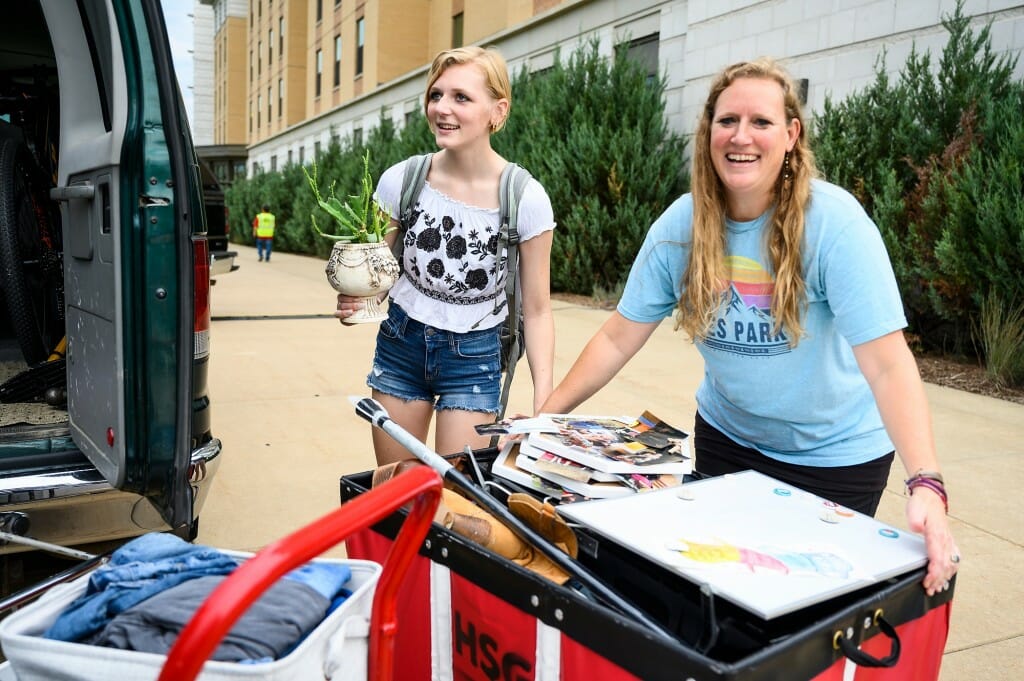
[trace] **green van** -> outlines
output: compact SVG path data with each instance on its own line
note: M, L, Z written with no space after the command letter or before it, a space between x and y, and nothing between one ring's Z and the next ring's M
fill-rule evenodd
M220 441L212 436L208 390L210 260L197 159L174 72L159 0L21 0L5 4L0 31L0 532L65 547L124 539L150 531L170 531L194 539L203 502L219 463ZM0 545L3 559L34 548L13 539Z

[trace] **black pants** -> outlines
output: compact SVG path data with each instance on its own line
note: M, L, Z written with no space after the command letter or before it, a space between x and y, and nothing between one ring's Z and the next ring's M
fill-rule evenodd
M782 462L768 457L754 449L742 446L708 423L697 413L695 418L694 443L697 472L714 476L751 469L866 515L874 516L886 484L894 456L892 452L865 463L851 466L827 467L804 466Z

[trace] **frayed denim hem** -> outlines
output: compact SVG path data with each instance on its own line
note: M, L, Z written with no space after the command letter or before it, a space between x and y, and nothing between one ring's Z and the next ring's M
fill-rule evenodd
M399 399L405 402L422 401L434 404L434 398L430 397L425 397L421 395L411 395L403 394L392 389L387 388L368 381L367 386L378 393Z
M482 413L494 415L496 416L500 410L500 405L492 409L478 406L468 406L453 404L437 404L435 407L435 411L456 410L478 413Z

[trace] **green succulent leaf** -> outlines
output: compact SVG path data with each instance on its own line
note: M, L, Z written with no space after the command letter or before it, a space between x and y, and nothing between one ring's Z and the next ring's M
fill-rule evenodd
M326 199L320 192L316 163L312 163L312 173L302 168L318 205L335 221L336 234L327 234L318 227L314 216L311 216L315 232L322 237L337 241L347 241L361 243L379 243L392 228L389 211L377 205L373 198L374 186L369 170L369 150L363 158L364 171L360 183L360 193L350 194L344 202L335 196L335 181L330 184Z

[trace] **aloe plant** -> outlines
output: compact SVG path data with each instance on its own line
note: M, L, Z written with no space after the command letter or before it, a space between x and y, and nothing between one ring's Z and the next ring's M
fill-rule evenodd
M369 170L369 149L364 156L364 169L359 193L350 195L344 203L335 194L336 181L330 184L328 197L322 196L319 189L316 163L312 163L312 175L304 166L303 171L317 201L318 205L334 219L338 233L326 233L319 228L315 215L310 215L314 230L322 237L336 241L359 243L380 243L393 228L390 224L391 218L387 211L378 206L373 198L374 186Z

